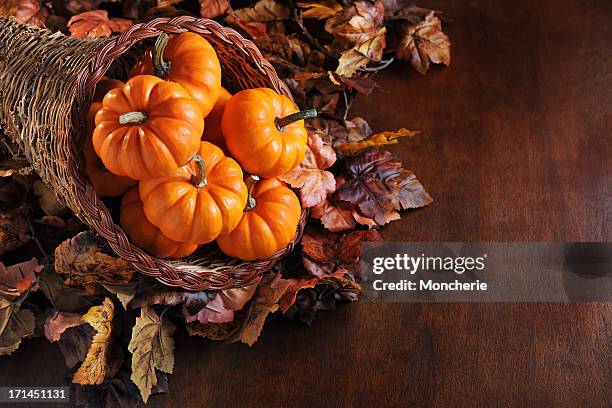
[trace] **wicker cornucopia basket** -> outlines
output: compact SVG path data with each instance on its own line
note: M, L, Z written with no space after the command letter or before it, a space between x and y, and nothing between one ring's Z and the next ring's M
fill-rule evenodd
M307 212L303 210L296 236L289 246L268 259L246 262L227 257L218 251L200 250L190 257L177 261L157 258L132 245L120 226L116 225L109 211L96 194L86 175L81 155L84 136L84 119L96 84L107 71L113 76L124 79L139 52L130 48L140 41L165 33L174 34L189 31L203 35L214 47L221 63L225 87L233 92L243 89L265 86L291 98L288 88L278 77L271 64L264 59L253 43L243 38L234 30L207 19L184 16L173 18L159 18L144 24L135 25L122 34L112 38L80 40L0 18L0 128L15 141L43 179L79 218L107 240L110 248L139 272L157 279L164 284L189 290L218 290L246 285L259 274L270 269L278 259L289 253L300 238L307 218Z

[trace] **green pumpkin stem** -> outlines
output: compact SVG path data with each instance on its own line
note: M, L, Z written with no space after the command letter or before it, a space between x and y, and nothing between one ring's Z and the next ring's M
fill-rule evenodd
M191 180L192 184L197 188L201 188L207 185L207 180L205 176L206 175L205 170L205 162L199 154L196 154L193 160L195 162L197 170L196 174L192 175Z
M276 126L279 131L283 131L285 127L292 123L297 121L316 117L318 113L316 109L307 109L309 110L300 111L281 118L276 118L275 121Z
M144 123L148 119L148 115L144 112L136 111L138 112L130 112L123 114L119 117L119 123L123 125L127 124L136 125L140 125Z
M248 191L248 195L246 207L245 207L244 211L249 211L253 210L256 206L256 200L252 193L254 187L256 183L260 180L258 176L252 175L247 178L246 182Z
M169 75L171 68L171 61L164 61L163 55L169 39L169 37L166 33L162 33L157 39L154 46L152 54L152 60L154 71L155 76L164 79Z

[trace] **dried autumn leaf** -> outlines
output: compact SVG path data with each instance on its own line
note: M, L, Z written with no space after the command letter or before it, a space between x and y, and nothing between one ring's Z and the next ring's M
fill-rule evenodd
M83 310L92 306L92 303L84 297L77 295L73 289L63 285L62 280L58 274L54 271L52 267L46 267L39 275L40 288L45 295L56 309L62 312L75 312Z
M234 320L234 312L242 309L247 302L252 298L261 279L261 275L248 285L243 287L226 289L217 293L213 299L208 302L205 306L195 313L191 314L189 306L185 305L183 311L187 322L198 321L203 324L212 323L226 323Z
M44 332L45 336L49 341L54 342L58 341L63 333L68 329L85 323L80 314L55 311L55 312L47 317L44 326Z
M136 318L136 323L132 330L132 336L128 348L132 355L132 372L131 379L139 388L143 401L147 402L153 388L157 383L156 369L169 374L173 372L174 360L174 343L172 335L176 328L171 322L157 315L152 308L146 306L141 309L141 315Z
M87 324L68 328L61 336L58 342L58 345L63 356L67 367L74 368L76 365L85 360L93 338L96 332L91 326Z
M34 257L31 260L6 267L1 261L0 264L0 295L14 300L24 294L27 290L34 291L38 290L37 276L43 268Z
M101 285L110 292L117 296L117 297L126 311L129 304L135 297L138 286L138 282L134 282L122 285L109 284L109 283Z
M386 28L382 27L379 31L368 40L355 46L355 47L342 53L340 57L338 66L335 72L339 75L349 78L353 77L358 70L373 61L380 61L382 57L384 49L386 45Z
M450 65L451 59L450 48L451 44L449 38L442 30L442 26L440 18L436 16L433 10L423 20L417 24L406 23L403 28L404 33L396 51L396 55L399 59L409 61L418 72L424 75L428 70L431 62L438 64Z
M107 37L115 33L122 33L134 24L131 20L116 18L109 18L107 10L94 10L84 12L80 14L72 16L68 22L68 27L72 37L80 38L91 37Z
M380 147L374 147L359 151L356 155L348 157L345 162L347 174L346 182L338 190L338 197L343 200L354 204L358 206L363 215L376 221L377 225L383 225L400 217L398 211L402 209L415 208L426 206L433 201L431 197L416 178L413 172L402 168L400 161L394 158L390 152Z
M321 0L314 2L298 2L297 6L305 10L301 15L305 18L313 18L321 20L331 17L337 13L342 10L342 6L338 2L334 0Z
M75 388L75 403L77 407L90 408L138 408L143 406L142 401L138 393L138 389L130 379L130 372L126 369L122 369L114 377L106 379L101 385L94 387L77 385Z
M29 208L25 200L26 193L22 186L14 181L12 177L0 178L0 255L18 248L30 240L28 220Z
M211 19L223 15L227 11L229 4L228 5L229 0L199 0L200 8L200 16Z
M254 23L252 22L265 23L286 20L291 14L290 9L286 6L274 0L259 0L254 6L241 9L234 10L234 14L244 23Z
M331 147L324 144L319 134L312 132L308 132L308 144L305 156L300 165L280 178L295 188L299 188L302 204L306 207L313 207L325 199L328 194L333 192L336 188L335 178L331 172L325 170L335 163L336 159L336 155L334 151Z
M301 242L302 248L302 255L304 266L312 275L320 277L331 274L341 269L354 274L358 273L360 254L360 244L363 242L382 242L383 240L378 231L374 230L362 230L354 231L342 234L336 233L331 233L320 228L311 227L305 232Z
M114 306L112 302L109 298L105 298L102 305L92 307L86 314L82 316L82 320L95 329L97 333L93 337L92 342L86 357L82 364L76 372L72 380L73 383L85 385L97 385L103 383L106 373L108 355L112 329L112 321L114 313Z
M239 328L239 323L235 320L231 322L216 324L215 323L203 324L199 322L195 322L187 323L186 326L187 331L190 336L198 336L211 339L211 340L216 341L226 340L236 333Z
M328 198L315 206L311 210L311 218L319 219L325 228L333 232L339 232L349 230L356 227L356 223L352 213L352 204L345 202L332 203Z
M0 355L7 355L17 350L23 338L34 335L35 327L35 318L33 312L27 309L21 309L19 304L14 303L0 297Z
M389 131L377 133L364 140L357 142L351 142L343 144L339 146L340 151L345 155L354 155L355 153L368 147L395 144L397 144L400 138L405 137L413 137L421 132L416 131L412 131L405 128L402 128L396 131Z
M61 243L55 250L55 269L60 275L64 275L67 279L66 284L84 294L95 294L100 293L102 284L125 284L130 281L134 273L127 262L121 258L105 253L99 245L95 235L92 231L85 231Z
M279 306L278 303L290 285L290 281L281 278L281 273L269 274L264 277L257 289L257 292L254 300L250 307L247 315L237 337L241 342L252 346L258 338L268 315L278 310Z
M379 0L373 4L363 1L356 1L353 5L348 7L337 13L326 21L325 30L334 36L335 48L339 50L346 50L367 42L371 40L379 34L381 29L384 28L384 7Z

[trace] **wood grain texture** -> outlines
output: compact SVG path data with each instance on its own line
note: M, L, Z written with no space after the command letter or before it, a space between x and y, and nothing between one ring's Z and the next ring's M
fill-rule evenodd
M442 241L612 241L612 69L612 2L568 0L512 1L489 0L421 1L421 5L443 10L450 23L445 26L453 44L453 62L450 68L435 67L423 78L405 64L397 64L378 77L383 89L356 102L352 114L364 116L377 131L406 126L424 133L393 148L409 168L413 169L436 201L429 208L404 213L402 219L383 230L387 240ZM223 345L177 333L175 374L170 377L171 395L151 397L150 407L317 406L462 406L612 407L612 304L378 304L360 302L318 315L311 328L272 321L252 349L242 345ZM0 357L0 385L60 385L66 372L58 348L41 340L28 341L9 359Z

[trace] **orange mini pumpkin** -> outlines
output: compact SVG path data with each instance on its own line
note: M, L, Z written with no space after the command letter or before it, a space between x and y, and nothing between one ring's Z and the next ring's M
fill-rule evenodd
M122 227L133 242L143 249L152 254L160 257L181 258L189 255L197 249L198 245L177 242L167 237L156 227L148 221L144 213L142 204L137 187L131 189L126 193L121 202L120 221Z
M205 140L215 144L225 150L226 148L225 142L221 127L221 123L225 106L227 102L232 96L225 88L221 88L220 94L216 101L212 110L205 119L206 124L202 140Z
M203 116L199 107L186 90L178 84L147 75L142 75L130 79L123 87L110 90L103 99L103 106L96 116L96 126L93 136L93 144L96 152L108 170L116 174L123 175L139 180L171 174L179 167L189 162L198 150L201 136L204 126Z
M217 99L221 89L221 67L216 52L207 40L198 34L187 32L169 38L167 34L161 34L155 44L153 51L147 52L141 61L134 68L131 75L149 74L181 84L199 104L204 116L208 115Z
M240 220L247 198L247 188L243 180L242 170L236 161L224 155L219 147L204 141L194 159L189 164L178 169L171 175L142 181L139 188L147 218L167 236L175 241L203 244L213 241L221 234L226 234L233 230Z
M295 236L301 213L301 206L296 194L278 179L263 179L255 184L253 180L246 180L249 185L249 194L248 203L241 220L237 227L231 232L218 238L217 243L221 250L228 255L245 260L253 260L267 258L286 247Z
M227 147L230 152L247 172L266 178L282 176L301 162L305 154L307 141L307 132L304 125L304 118L316 116L316 111L312 110L299 112L291 100L287 97L267 88L246 89L237 93L226 103L222 121L222 129Z
M90 107L86 122L86 138L83 147L83 152L85 160L87 174L96 192L99 197L116 197L125 193L130 187L135 185L137 181L125 176L119 176L112 173L106 169L101 160L95 152L92 141L92 136L95 125L95 115L102 106L101 102L93 102Z

